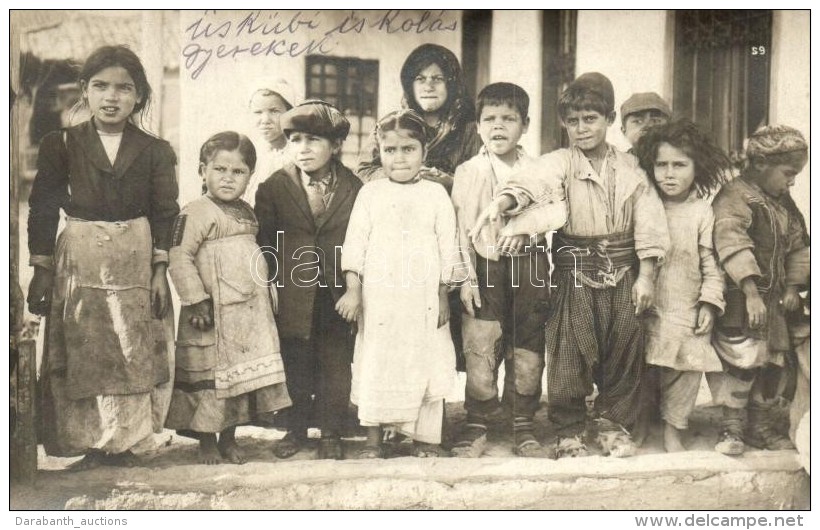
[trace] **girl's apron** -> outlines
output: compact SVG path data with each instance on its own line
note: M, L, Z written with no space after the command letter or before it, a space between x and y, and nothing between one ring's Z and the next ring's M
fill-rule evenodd
M291 405L285 384L285 375L267 282L267 267L252 233L244 233L206 241L200 246L196 256L196 272L213 302L214 326L204 331L194 328L190 321L192 305L181 308L176 347L176 375L174 392L165 426L187 436L192 432L220 432L229 427L247 424L265 425L272 421L271 413Z
M203 247L207 248L213 257L213 285L211 295L214 303L216 356L214 370L216 397L222 399L236 396L285 381L284 367L280 353L278 332L275 326L268 287L265 283L267 270L262 271L266 276L252 274L251 270L261 258L255 236L251 234L240 234L204 242Z
M150 299L152 244L150 227L146 218L117 222L87 221L70 217L65 228L58 238L55 253L56 267L51 309L46 325L46 341L41 374L41 402L42 438L47 454L66 456L82 454L92 447L116 454L132 448L161 427L168 404L170 371L168 342L173 332L173 314L167 315L165 321L152 319Z

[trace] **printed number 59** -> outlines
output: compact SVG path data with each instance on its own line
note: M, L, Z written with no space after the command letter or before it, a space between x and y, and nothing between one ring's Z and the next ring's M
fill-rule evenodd
M766 53L766 47L764 46L752 46L751 49L751 54L754 56L761 55L765 55Z

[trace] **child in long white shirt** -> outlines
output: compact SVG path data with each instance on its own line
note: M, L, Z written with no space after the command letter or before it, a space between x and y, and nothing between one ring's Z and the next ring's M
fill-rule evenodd
M367 444L357 455L360 459L381 457L380 441L383 426L414 438L416 457L439 456L445 395L451 390L455 375L455 354L449 328L448 284L453 280L454 263L457 259L455 214L447 192L438 184L420 178L419 173L424 158L427 127L421 117L410 109L393 113L379 121L378 134L382 166L388 178L370 182L361 189L352 212L341 259L348 290L335 307L345 320L359 322L354 359L351 401L357 405L360 423L367 428Z

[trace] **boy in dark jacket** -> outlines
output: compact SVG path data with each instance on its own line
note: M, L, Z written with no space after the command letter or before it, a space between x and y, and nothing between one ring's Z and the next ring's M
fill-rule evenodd
M344 279L338 259L355 199L362 183L339 159L341 146L351 126L342 113L330 104L317 100L308 100L281 115L281 126L287 138L292 161L259 186L256 196L255 211L260 223L259 242L268 261L271 279L279 290L277 319L288 387L293 404L288 413L288 433L275 449L276 457L289 458L304 446L311 417L316 417L321 433L318 458L343 459L340 435L348 409L351 379L350 363L353 355L353 335L349 326L335 311L334 306L345 290Z

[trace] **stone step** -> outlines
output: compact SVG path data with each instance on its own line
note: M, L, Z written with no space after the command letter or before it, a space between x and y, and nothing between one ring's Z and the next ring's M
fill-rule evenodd
M14 489L11 500L12 509L186 509L515 509L607 510L684 509L690 510L805 509L809 507L809 477L797 462L794 451L751 451L741 457L728 457L709 450L672 454L648 454L622 459L594 456L577 459L550 460L513 458L458 459L454 458L424 459L406 457L377 461L296 461L252 462L242 466L182 464L161 468L99 468L85 472L41 471L36 487Z
M104 467L82 472L65 470L75 459L47 457L41 450L36 483L31 487L12 485L10 503L12 509L507 509L613 510L678 509L698 510L809 509L809 477L799 463L796 451L749 451L735 458L713 452L720 409L700 406L694 411L684 442L689 452L664 453L660 426L656 424L636 457L617 459L594 454L583 458L554 460L518 458L512 454L512 434L503 425L489 431L486 455L477 459L446 458L424 459L409 457L413 446L407 442L395 446L397 457L381 460L315 460L318 432L312 429L310 445L288 460L278 460L271 454L283 431L244 426L237 430L238 440L249 461L243 466L230 465L206 466L197 463L196 443L169 430L157 436L158 447L140 455L144 466L127 469ZM465 419L462 403L449 403L447 409L447 434L453 437ZM536 416L536 434L544 444L555 438L544 407ZM349 456L364 444L364 437L353 434L343 441Z

